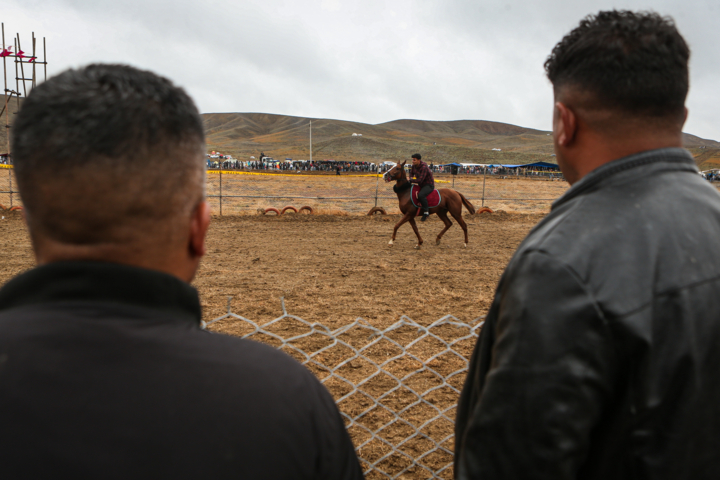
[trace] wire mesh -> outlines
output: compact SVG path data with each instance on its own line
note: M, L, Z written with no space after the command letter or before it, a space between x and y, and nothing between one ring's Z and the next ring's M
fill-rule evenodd
M0 206L1 206L7 209L14 207L22 206L22 202L17 189L17 183L15 179L14 170L7 165L0 165Z
M321 175L285 173L277 174L253 171L208 171L207 192L213 211L227 215L239 214L269 207L281 208L289 204L299 207L307 204L315 210L339 210L349 213L365 213L374 206L380 206L389 211L399 212L396 195L393 191L394 182L387 183L373 174L357 175ZM453 188L461 193L477 207L488 205L495 210L499 209L526 212L545 212L549 210L550 204L567 190L568 185L557 177L539 176L487 175L485 179L482 174L465 174L453 176L448 174L436 174L436 188Z
M239 171L209 171L206 184L208 198L213 212L219 215L236 215L256 212L260 208L274 207L281 208L291 204L298 208L307 204L320 213L332 213L345 212L351 214L367 213L374 206L382 207L389 213L399 213L397 198L392 189L394 183L387 183L372 174L348 175L314 175L287 173L279 174ZM508 174L486 175L475 173L465 173L460 175L436 174L436 188L455 188L477 207L488 206L495 210L502 210L526 213L540 213L549 211L551 203L558 198L570 187L557 176L543 175L516 175ZM0 165L0 205L6 208L22 205L12 167L8 165ZM720 182L713 182L713 186L720 189Z
M281 297L282 315L266 323L260 324L232 312L230 296L227 313L207 323L204 328L221 321L233 321L241 324L242 337L267 343L291 355L311 370L333 395L352 438L366 478L426 478L453 479L454 421L458 398L467 373L469 359L483 321L484 315L466 324L449 314L424 327L405 315L389 328L377 329L360 318L336 330L331 330L323 324L309 322L288 313Z

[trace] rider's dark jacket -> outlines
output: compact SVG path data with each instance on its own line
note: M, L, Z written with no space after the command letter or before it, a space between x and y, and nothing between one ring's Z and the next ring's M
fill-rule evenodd
M428 185L435 188L433 175L428 166L425 162L420 161L419 166L412 165L409 179L410 183L418 184L421 187Z
M583 178L554 203L551 213L533 229L514 255L502 277L473 355L457 412L455 473L457 478L508 479L720 479L720 194L699 175L692 157L684 149L674 148L646 152L608 163Z

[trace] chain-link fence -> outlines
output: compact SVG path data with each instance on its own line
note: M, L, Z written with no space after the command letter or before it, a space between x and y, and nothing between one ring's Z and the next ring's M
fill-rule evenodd
M233 330L244 337L270 344L292 356L311 370L334 396L356 448L366 478L434 478L453 479L454 421L458 398L466 376L469 359L485 316L465 324L449 314L425 327L405 316L388 328L377 329L360 318L336 330L332 330L319 323L311 323L288 313L281 297L283 314L274 320L260 324L232 312L229 297L227 313L204 325L212 329L219 326L218 322L233 322Z
M323 175L285 173L279 174L242 171L210 171L207 175L207 194L214 213L221 215L233 215L254 213L260 208L274 207L280 209L287 205L293 205L297 208L306 205L311 206L318 213L343 213L356 214L365 213L375 206L383 207L388 213L399 213L397 198L392 189L394 182L387 183L380 177L373 174ZM526 213L543 213L548 211L552 202L563 194L570 186L559 177L548 174L528 175L470 173L454 175L440 173L435 175L436 188L453 188L463 194L476 207L487 206L493 209ZM12 168L8 165L0 165L0 205L6 208L22 206ZM714 186L720 189L720 182L714 182Z
M394 182L386 183L380 176L372 174L329 175L325 174L289 173L266 173L254 171L212 170L208 172L207 193L214 211L224 215L240 214L244 212L254 212L259 208L309 205L314 209L327 212L340 211L350 213L365 213L375 206L383 207L387 211L399 211L397 197L393 190ZM530 212L547 212L552 202L564 193L569 186L557 176L492 175L476 174L453 175L440 173L435 175L436 188L453 188L461 193L477 207L488 206L495 210Z
M214 213L220 215L233 215L254 213L260 208L275 207L280 209L287 205L293 205L297 208L306 205L311 206L318 213L343 213L354 214L367 213L373 206L381 206L389 213L399 213L397 198L392 189L394 182L386 183L381 177L371 174L331 175L287 174L268 174L253 172L210 170L207 176L207 194ZM555 178L541 177L529 179L523 176L501 175L463 174L459 175L436 174L436 188L456 188L477 207L489 206L494 210L529 212L547 212L551 203L567 189L567 184ZM0 205L6 208L22 206L13 169L7 165L0 165Z
M8 209L13 207L22 206L22 203L17 189L17 185L12 167L9 165L0 164L0 208Z

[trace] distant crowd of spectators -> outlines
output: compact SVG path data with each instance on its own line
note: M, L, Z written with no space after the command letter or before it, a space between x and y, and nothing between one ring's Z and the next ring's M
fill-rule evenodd
M702 176L706 179L711 182L713 182L717 181L720 177L720 171L716 170L712 170L710 171L701 173Z
M227 159L216 161L208 160L208 168L236 169L241 170L288 171L293 171L297 172L306 171L318 171L337 172L339 167L340 172L361 172L373 173L378 171L378 166L370 162L327 161L288 161L284 162L270 161L241 161L233 159Z
M294 161L278 162L273 160L243 161L231 158L216 160L208 159L207 166L213 169L221 169L281 171L308 172L306 171L369 173L384 173L392 168L395 164L382 164L378 165L368 162L330 161ZM542 177L552 180L562 180L562 175L559 171L521 168L509 168L501 166L493 166L489 167L480 165L455 167L455 174L489 175L535 177ZM435 173L453 174L453 167L448 165L435 165L431 163L429 167ZM720 171L709 171L700 174L706 179L711 182L719 181L720 177ZM13 164L10 156L0 156L0 164Z

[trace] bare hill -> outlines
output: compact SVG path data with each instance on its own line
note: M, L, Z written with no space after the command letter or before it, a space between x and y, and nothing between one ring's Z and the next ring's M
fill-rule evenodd
M312 120L313 160L329 159L355 161L378 161L403 159L416 152L421 153L434 163L462 162L491 163L526 163L539 160L554 161L551 132L497 122L478 120L434 121L400 119L375 125L332 119L318 119L258 113L223 113L219 114L204 114L209 149L231 154L242 159L258 155L261 151L275 158L309 159L309 124ZM696 156L705 153L704 148L720 148L720 142L706 140L690 134L683 134L684 143Z
M699 137L687 133L683 133L683 143L686 148L700 147L713 148L720 148L720 142L712 140L703 139Z
M231 154L238 158L257 156L261 151L275 158L309 159L309 124L312 120L313 158L318 160L329 159L355 161L378 161L406 158L413 152L422 153L435 163L456 161L471 162L517 162L524 163L540 159L551 160L552 144L547 132L496 122L470 120L446 121L397 120L376 125L329 119L315 119L256 113L204 114L209 149ZM502 152L492 151L500 147Z
M526 163L541 160L554 162L552 140L549 132L504 123L480 120L435 121L400 119L375 125L349 121L257 113L211 113L202 115L206 131L208 149L230 154L243 160L263 152L275 158L309 159L309 124L312 120L313 160L330 159L352 161L377 161L406 159L413 153L421 153L429 162L440 163L459 162L482 163ZM720 164L720 142L703 139L684 132L683 140L686 147L692 152L701 168L718 168ZM0 153L6 153L8 129L4 128L5 113L0 118ZM15 115L17 100L13 97L9 104L11 124ZM0 98L0 110L4 105L4 98Z

